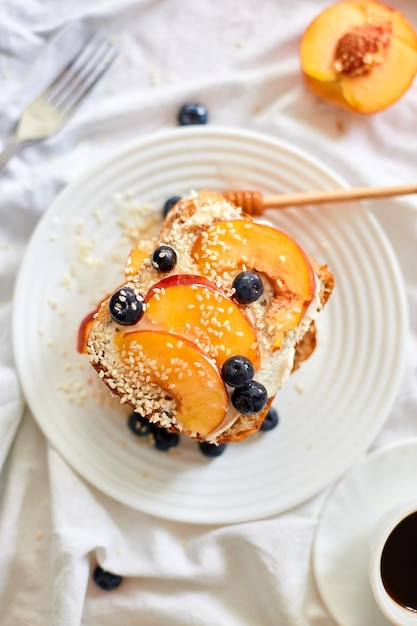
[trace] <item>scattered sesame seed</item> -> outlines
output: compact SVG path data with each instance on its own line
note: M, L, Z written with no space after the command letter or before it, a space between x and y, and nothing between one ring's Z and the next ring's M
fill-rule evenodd
M98 209L96 209L93 214L98 223L98 224L102 224L104 221L103 215L101 211Z
M58 302L56 299L50 297L47 299L47 303L51 306L52 309L56 309L57 308L59 303Z

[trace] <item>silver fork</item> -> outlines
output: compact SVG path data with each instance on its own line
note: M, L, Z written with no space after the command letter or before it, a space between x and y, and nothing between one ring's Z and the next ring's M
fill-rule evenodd
M94 37L81 52L76 55L52 83L46 88L44 92L29 104L24 110L19 122L13 139L0 154L0 172L14 155L26 145L43 140L55 133L61 128L90 91L103 75L117 57L119 52L114 42L110 39L105 39Z

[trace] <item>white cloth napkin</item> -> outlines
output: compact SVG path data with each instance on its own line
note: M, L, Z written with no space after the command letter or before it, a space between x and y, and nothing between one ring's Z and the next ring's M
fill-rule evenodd
M322 103L306 91L300 76L298 46L303 30L317 13L331 3L327 0L246 0L242 1L142 0L104 2L89 0L9 0L3 4L0 28L0 146L6 146L22 108L66 61L72 46L51 44L59 30L66 25L68 41L81 42L95 29L117 36L122 53L102 83L60 133L41 144L28 147L13 159L0 177L0 579L0 613L2 626L138 626L195 625L204 626L335 625L316 589L311 566L312 539L328 489L297 509L267 520L223 527L192 526L155 519L122 505L93 488L77 475L48 443L24 404L14 369L10 335L14 306L24 306L30 316L30 302L12 303L13 285L30 233L59 191L71 180L130 139L147 135L160 128L175 126L178 109L185 102L197 100L206 103L212 123L256 129L287 140L307 150L343 175L353 185L400 184L417 180L415 125L417 117L417 82L393 108L372 117L359 117ZM406 282L411 316L407 367L394 408L372 447L417 435L417 327L415 313L417 305L416 249L417 233L417 201L415 197L372 205L398 256ZM124 576L123 585L113 592L104 592L91 581L91 572L98 561L104 568ZM417 28L417 4L411 0L391 1Z

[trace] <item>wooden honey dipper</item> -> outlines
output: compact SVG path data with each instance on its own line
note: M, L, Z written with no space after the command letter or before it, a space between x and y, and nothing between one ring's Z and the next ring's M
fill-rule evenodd
M404 185L387 187L370 187L346 189L323 190L310 192L286 193L263 197L262 193L257 191L233 190L229 190L223 194L228 200L241 208L250 215L261 215L265 209L271 208L282 209L290 207L360 200L385 198L403 195L408 195L417 193L417 184Z

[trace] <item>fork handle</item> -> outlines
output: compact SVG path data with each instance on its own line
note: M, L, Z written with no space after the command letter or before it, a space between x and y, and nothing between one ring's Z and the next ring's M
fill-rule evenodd
M18 139L14 138L5 148L0 154L0 172L3 170L9 161L22 147L26 142Z

